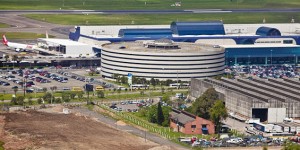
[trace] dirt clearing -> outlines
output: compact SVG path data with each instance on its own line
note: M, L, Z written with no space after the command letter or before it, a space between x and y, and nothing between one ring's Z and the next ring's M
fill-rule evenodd
M31 110L29 111L10 113L4 113L0 114L0 141L5 142L4 149L78 149L82 149L121 150L147 150L155 147L159 149L170 149L167 147L162 147L159 145L150 141L145 142L143 138L137 137L128 133L117 130L106 125L89 118L72 114L65 115L64 114L41 112Z

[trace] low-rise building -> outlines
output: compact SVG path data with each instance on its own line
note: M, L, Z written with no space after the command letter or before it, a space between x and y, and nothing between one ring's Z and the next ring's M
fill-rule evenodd
M172 111L170 114L170 126L173 130L174 131L181 132L185 134L214 134L215 132L215 127L214 123L211 122L213 121L207 120L205 119L189 113L185 111L175 110L177 109L172 109Z

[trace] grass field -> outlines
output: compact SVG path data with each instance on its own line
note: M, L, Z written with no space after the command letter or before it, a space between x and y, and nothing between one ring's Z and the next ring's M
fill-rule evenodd
M11 27L9 25L2 23L0 23L0 28L6 28Z
M0 36L1 35L5 34L8 40L13 39L35 39L40 38L44 38L47 36L44 34L35 33L21 32L0 32ZM50 38L52 38L55 36L49 35Z
M52 10L65 9L81 9L104 10L127 10L138 9L143 10L148 9L211 9L230 9L253 8L299 8L300 6L299 0L185 0L181 0L181 7L172 7L171 5L180 0L0 0L1 5L0 6L0 10L6 10L10 9L15 10L29 9L38 10L47 10L54 9Z
M217 14L166 14L162 15L140 14L135 14L129 15L127 14L123 15L119 14L111 15L57 15L35 14L24 15L27 17L38 20L45 21L58 24L71 25L128 25L134 23L134 24L143 25L168 24L169 24L173 21L189 21L212 20L223 20L223 22L227 24L238 23L262 23L262 21L265 17L267 23L287 23L291 22L291 18L294 18L296 22L300 20L300 13L227 13Z

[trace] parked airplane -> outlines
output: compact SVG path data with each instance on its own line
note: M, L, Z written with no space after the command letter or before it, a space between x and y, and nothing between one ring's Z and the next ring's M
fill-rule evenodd
M10 42L7 40L5 35L3 35L2 38L2 43L8 47L8 48L13 49L17 52L31 50L33 49L34 45L25 44Z

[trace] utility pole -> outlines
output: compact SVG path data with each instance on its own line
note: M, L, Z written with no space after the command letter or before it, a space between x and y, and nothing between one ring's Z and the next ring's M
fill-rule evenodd
M178 69L177 72L177 89L179 89L178 78Z

